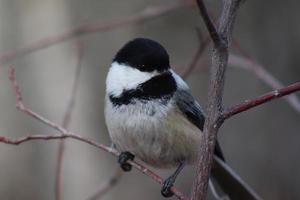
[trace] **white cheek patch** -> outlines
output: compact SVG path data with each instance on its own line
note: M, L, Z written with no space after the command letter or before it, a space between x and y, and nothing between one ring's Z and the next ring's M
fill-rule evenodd
M123 90L127 90L136 88L139 85L145 82L155 76L159 74L157 71L151 72L143 72L135 68L127 66L128 65L117 63L119 62L113 62L109 70L106 81L106 92L114 96L119 96L122 94Z
M185 81L177 74L172 70L170 70L173 76L174 77L177 84L178 88L183 89L189 89L189 87Z

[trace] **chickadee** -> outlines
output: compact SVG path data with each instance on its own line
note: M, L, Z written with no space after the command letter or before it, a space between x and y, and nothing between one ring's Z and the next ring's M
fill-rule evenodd
M112 142L118 150L122 152L119 158L119 162L125 171L129 171L132 167L125 161L132 160L136 156L147 164L157 168L164 168L177 167L176 171L168 178L164 182L161 192L163 196L168 197L172 195L170 189L173 185L177 176L183 168L185 164L193 164L197 159L198 148L202 138L202 132L205 119L205 115L201 107L192 95L188 86L181 77L171 69L169 61L169 55L162 45L155 41L143 38L137 38L127 43L118 51L113 60L106 79L105 116L107 126ZM215 154L220 160L225 160L217 142ZM211 174L214 174L214 167Z

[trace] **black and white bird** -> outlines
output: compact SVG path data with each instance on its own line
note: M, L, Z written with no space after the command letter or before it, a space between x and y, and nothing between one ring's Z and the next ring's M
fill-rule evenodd
M126 161L137 157L146 163L157 168L164 168L177 167L175 173L165 180L163 186L161 193L167 197L172 195L170 189L173 185L178 174L183 168L185 164L194 164L197 158L198 148L201 141L205 115L201 107L192 95L188 86L179 75L178 75L170 68L169 56L164 47L154 40L142 38L136 38L126 44L118 51L113 60L107 76L106 83L105 115L107 127L113 144L118 150L122 152L119 158L119 163L126 172L132 168ZM217 142L215 154L219 159L225 161ZM233 178L229 173L221 167L228 179ZM240 184L238 180L233 180L236 185ZM214 175L214 169L218 169L218 167L212 169L212 175ZM241 186L240 191L246 190ZM252 199L250 198L238 198L241 199ZM215 174L220 174L220 170ZM227 192L225 186L224 191Z

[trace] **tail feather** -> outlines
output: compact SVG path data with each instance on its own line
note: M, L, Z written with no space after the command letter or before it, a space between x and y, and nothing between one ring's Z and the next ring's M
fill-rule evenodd
M229 196L231 200L262 200L262 198L247 184L229 167L226 163L216 156L214 158L214 163L212 169L212 175L213 177L218 183L224 192Z

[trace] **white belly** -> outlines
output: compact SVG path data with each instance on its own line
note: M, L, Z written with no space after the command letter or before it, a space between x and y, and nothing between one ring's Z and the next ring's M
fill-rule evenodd
M157 105L152 102L121 106L117 109L112 106L110 102L107 102L105 112L106 123L112 141L120 151L129 151L145 162L156 167L168 167L177 166L179 162L186 160L189 163L196 161L198 148L201 137L201 131L184 117L183 117L178 109L170 109L170 106L162 106L158 108Z

